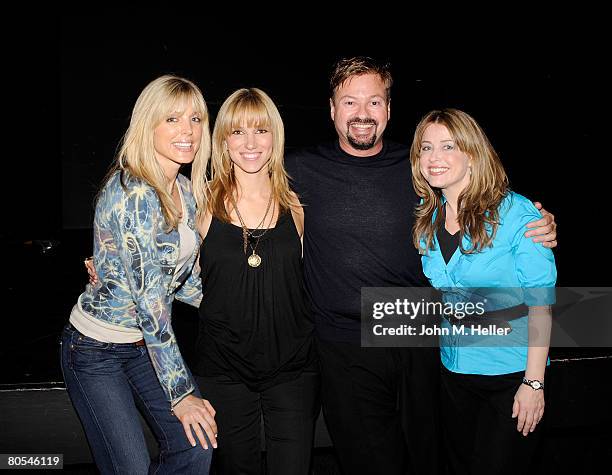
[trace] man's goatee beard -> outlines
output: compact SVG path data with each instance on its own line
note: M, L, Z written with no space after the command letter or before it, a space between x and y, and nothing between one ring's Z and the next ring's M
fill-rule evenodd
M374 147L377 138L376 134L373 135L371 139L366 142L359 142L355 140L352 136L347 133L346 137L349 143L354 149L361 150L368 150Z

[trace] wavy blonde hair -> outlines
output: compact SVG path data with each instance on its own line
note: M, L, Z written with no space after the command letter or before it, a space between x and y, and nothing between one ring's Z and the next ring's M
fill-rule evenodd
M442 191L431 187L421 173L420 166L420 151L425 130L429 125L435 123L445 126L459 149L471 158L471 171L470 182L458 197L458 214L457 218L460 228L460 251L469 254L478 252L492 245L499 223L499 206L509 190L508 177L497 154L482 129L472 117L463 111L452 108L432 111L425 115L416 128L410 152L413 185L417 195L423 198L423 202L416 207L413 234L413 244L422 253L434 248L433 241L435 233L443 226L442 199ZM462 240L465 235L471 239L471 248L463 249ZM420 244L423 238L425 242L425 248ZM432 221L435 212L437 217Z
M278 204L281 212L291 209L297 206L289 186L289 178L284 168L284 128L282 120L277 108L269 96L259 88L242 88L234 92L225 100L220 109L216 119L212 135L211 175L210 192L207 204L212 215L225 222L232 222L226 207L226 203L237 189L238 185L234 171L233 163L224 144L234 129L244 126L266 128L273 134L273 146L270 160L267 165L271 183L273 197Z
M176 207L166 185L167 181L164 172L157 159L154 146L154 129L170 114L190 104L195 112L200 115L202 130L201 142L192 164L192 181L194 196L198 204L204 204L207 183L206 172L211 148L208 110L201 91L192 81L173 75L164 75L150 82L139 95L132 112L129 126L123 137L114 163L109 172L105 181L119 169L122 174L122 184L125 188L124 178L125 174L143 180L154 189L160 201L166 230L170 231L178 226L180 212Z

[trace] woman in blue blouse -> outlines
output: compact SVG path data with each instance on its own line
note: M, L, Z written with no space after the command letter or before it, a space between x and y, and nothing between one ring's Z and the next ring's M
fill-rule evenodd
M200 241L196 228L196 202L190 181L178 172L182 165L192 163L195 180L193 191L202 195L210 147L207 107L200 91L191 81L174 76L162 76L148 84L138 98L114 165L105 180L97 199L94 223L94 261L98 279L81 294L62 335L62 367L67 390L84 427L95 461L101 473L197 473L208 474L217 429L212 406L203 399L179 351L171 325L171 303L176 298L198 307L202 296L199 272L193 272ZM159 443L159 459L156 467L152 467L137 408L149 423Z
M411 150L414 187L423 200L416 210L414 244L422 254L423 270L434 287L442 290L444 302L455 304L461 301L479 302L486 312L477 326L452 317L442 325L449 333L441 336L442 382L442 410L447 452L452 473L469 474L521 473L528 468L539 432L538 425L544 413L544 378L548 355L548 338L550 326L550 304L554 303L556 269L552 251L524 236L526 223L540 218L540 213L528 199L509 190L507 176L498 157L483 131L473 118L460 110L447 109L428 113L417 126ZM481 328L489 328L491 322L499 336L482 336ZM536 330L541 337L535 341Z

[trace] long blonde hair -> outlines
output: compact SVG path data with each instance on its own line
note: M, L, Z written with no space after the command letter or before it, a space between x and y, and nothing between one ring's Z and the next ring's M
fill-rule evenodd
M284 167L284 128L282 120L277 108L269 96L258 88L242 88L234 92L225 100L220 109L216 119L212 135L211 175L210 194L207 204L212 215L225 222L232 222L226 207L226 202L232 197L238 186L235 175L232 161L224 143L235 128L244 127L259 127L269 129L273 138L273 146L270 159L267 166L271 182L273 198L278 204L281 211L292 209L297 205L289 187L289 179Z
M143 89L134 106L129 126L122 139L115 161L108 174L105 182L119 169L122 174L122 185L126 186L123 180L125 174L143 180L154 189L160 201L166 229L168 231L178 226L180 212L175 205L166 185L166 178L162 168L157 160L154 145L154 130L170 113L189 103L200 116L202 128L201 142L192 164L192 180L194 196L199 205L205 203L206 173L211 148L208 112L206 104L199 88L192 81L173 75L164 75L152 81Z
M507 175L497 154L482 129L472 117L463 111L452 108L432 111L425 115L416 128L410 152L413 185L417 195L423 198L423 203L417 206L415 212L415 223L413 231L413 243L422 253L434 248L433 241L435 233L443 226L442 199L442 191L431 187L421 173L420 166L420 151L424 132L428 125L435 123L445 126L459 149L471 158L471 174L469 183L459 196L457 205L458 211L457 219L460 227L460 247L462 252L469 254L478 252L492 245L499 223L499 206L509 190ZM471 246L468 250L463 248L462 239L466 234L470 238ZM423 238L425 242L425 247L420 243ZM432 221L435 212L437 217Z

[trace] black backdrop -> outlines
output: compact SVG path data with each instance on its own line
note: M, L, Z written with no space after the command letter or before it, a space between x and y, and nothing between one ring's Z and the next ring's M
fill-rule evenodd
M596 248L605 248L604 221L606 181L610 180L606 138L595 132L608 91L602 74L604 65L547 37L521 45L515 42L494 44L489 36L468 44L439 46L413 42L412 49L382 37L371 41L329 41L329 45L318 45L294 32L268 36L232 33L231 24L209 27L206 36L191 28L159 27L141 19L63 18L60 27L60 82L59 109L61 114L59 154L49 155L54 188L46 201L47 208L31 233L37 235L90 227L93 213L92 199L114 153L137 95L148 82L160 74L172 72L191 78L201 85L213 119L223 99L238 87L257 86L268 92L278 105L285 122L288 147L296 147L335 137L328 110L327 79L330 66L341 56L364 54L391 61L395 82L392 94L392 117L385 136L409 144L418 118L434 107L458 107L472 114L483 126L507 168L514 190L541 202L558 217L560 244L556 252L560 285L610 285L610 279L601 259L592 258ZM61 189L54 184L61 180Z

